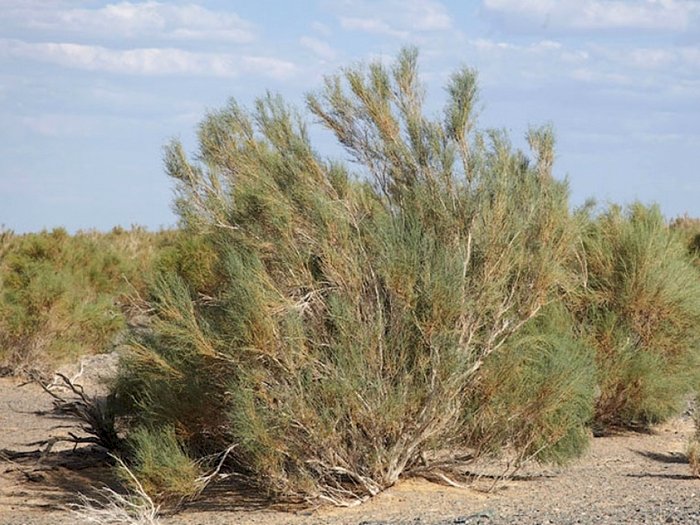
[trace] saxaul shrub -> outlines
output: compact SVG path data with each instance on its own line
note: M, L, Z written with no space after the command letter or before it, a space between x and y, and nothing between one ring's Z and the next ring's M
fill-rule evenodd
M593 428L601 432L617 427L642 428L661 421L678 412L687 396L700 382L700 274L689 259L683 239L668 227L658 208L635 204L624 210L615 206L592 219L583 237L586 260L586 293L576 308L581 330L595 348L598 368L600 394L597 401Z
M245 472L250 480L277 496L351 504L381 492L434 452L463 440L466 407L473 399L477 377L487 358L498 353L570 280L570 265L577 229L568 212L567 185L552 178L553 136L549 128L534 129L527 135L535 160L512 147L502 131L479 132L475 125L476 73L466 68L452 75L447 87L448 100L442 118L425 117L415 51L405 49L390 68L377 62L344 70L307 99L309 110L336 138L354 160L353 174L344 163L326 160L313 150L304 119L277 97L267 94L249 111L234 103L208 115L199 127L199 150L195 160L188 159L180 143L174 141L166 151L166 170L177 182L176 207L187 239L161 263L165 270L151 291L152 331L135 335L115 390L131 425L152 430L169 429L187 457L202 458L231 449L229 467Z

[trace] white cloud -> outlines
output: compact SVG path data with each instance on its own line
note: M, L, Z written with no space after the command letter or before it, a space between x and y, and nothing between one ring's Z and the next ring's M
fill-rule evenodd
M0 40L0 53L11 57L35 60L56 64L65 67L114 73L142 75L160 75L193 73L198 74L208 73L217 76L232 76L235 72L233 64L229 63L224 55L196 53L172 48L141 48L125 50L113 49L100 46L65 43L29 43L17 40Z
M85 137L93 135L97 127L95 118L86 116L61 114L57 113L47 113L47 114L19 117L20 124L33 132L43 136L54 138L67 137Z
M409 28L419 31L437 31L450 29L452 26L452 21L446 9L441 3L436 1L415 0L402 2L396 7L404 12L403 16Z
M626 64L635 67L647 69L655 69L668 66L679 58L674 49L633 49L622 53L618 53Z
M98 71L121 74L142 75L179 75L188 74L221 77L230 77L245 72L276 78L284 78L294 73L297 67L291 62L272 57L256 56L242 56L220 53L200 53L171 48L140 48L124 50L99 46L68 43L29 43L18 40L0 39L0 56L34 60L55 64L60 66L91 71Z
M589 30L598 29L687 30L700 13L700 5L696 2L685 0L636 0L632 1L614 0L484 0L484 7L488 10L502 15L515 24L535 24L540 28Z
M347 0L343 2L334 3L333 8L339 17L342 28L380 34L403 39L408 38L411 34L444 31L452 29L453 23L445 6L437 0L385 0L381 1L355 0Z
M328 37L332 36L332 31L327 25L323 23L318 21L314 21L311 25L312 29L324 37Z
M530 84L534 82L541 85L565 79L587 85L596 90L607 90L621 88L646 96L662 91L667 94L676 93L687 98L685 86L700 75L700 46L679 46L635 47L629 43L581 44L577 45L550 40L542 40L526 43L481 38L468 41L487 79L493 78L498 82L502 71L507 70Z
M272 57L260 56L244 56L242 60L243 69L247 72L254 74L258 74L277 79L284 79L293 75L297 70L297 66L292 62Z
M154 1L140 3L124 2L110 4L96 9L68 8L58 3L45 5L41 9L31 5L25 6L19 3L3 12L4 19L25 28L61 33L104 38L145 38L187 40L225 41L241 43L252 42L255 38L254 26L233 12L215 11L193 4L178 5Z
M388 36L400 38L407 38L409 34L408 32L395 29L387 23L378 18L344 17L340 18L341 25L344 29L357 30L370 33L387 35Z
M591 51L595 53L598 57L616 65L620 68L657 71L667 71L674 74L685 75L696 75L700 73L700 47L684 46L658 48L610 48L602 46L590 46Z
M570 72L570 78L577 81L589 84L594 84L600 87L608 85L621 86L626 86L634 84L634 78L615 72L607 72L599 69L595 69L587 67L579 67Z
M197 112L201 115L203 108L202 103L195 98L183 98L170 91L166 93L151 88L151 81L142 87L133 86L129 80L124 78L106 78L92 78L75 86L72 91L75 96L86 102L87 107L97 107L108 108L109 113L114 113L124 116L128 115L145 119L151 118L157 115L158 117L172 114L173 108L180 112Z
M684 61L691 67L695 69L700 68L700 46L696 46L694 47L688 47L680 48L679 52ZM696 69L696 73L698 72Z
M307 36L302 36L299 41L302 46L310 50L323 59L332 60L336 57L336 51L326 42L316 38Z
M489 52L490 51L508 51L515 52L538 53L563 49L561 43L550 40L543 40L527 45L521 45L505 42L497 42L487 39L480 38L471 42L477 50Z
M564 50L561 55L562 61L569 63L580 63L588 61L590 57L590 53L585 50Z

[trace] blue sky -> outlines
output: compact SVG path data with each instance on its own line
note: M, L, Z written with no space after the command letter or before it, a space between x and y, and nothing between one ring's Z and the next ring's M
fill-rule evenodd
M177 136L194 152L194 129L206 110L223 106L230 96L247 105L269 88L301 107L304 93L319 87L322 77L345 65L377 58L389 61L403 45L412 44L420 48L423 79L428 86L430 111L439 111L445 78L460 65L476 66L481 74L482 127L505 127L518 145L529 124L553 123L558 139L556 174L569 177L574 204L592 196L601 202L658 202L668 218L685 213L700 217L700 1L688 0L443 0L360 0L131 2L0 0L0 224L22 233L62 225L72 230L138 224L153 228L172 225L171 186L162 169L162 146ZM320 150L329 143L321 135Z

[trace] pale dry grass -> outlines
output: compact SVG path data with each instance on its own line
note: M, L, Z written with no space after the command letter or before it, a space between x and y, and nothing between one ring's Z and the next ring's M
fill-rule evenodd
M131 492L125 495L119 493L108 487L103 488L99 491L101 498L90 497L83 494L78 494L79 503L70 505L70 510L75 517L77 523L86 524L109 525L157 525L161 523L159 516L160 507L154 503L141 484L122 460L116 458L120 469L129 479L131 486Z

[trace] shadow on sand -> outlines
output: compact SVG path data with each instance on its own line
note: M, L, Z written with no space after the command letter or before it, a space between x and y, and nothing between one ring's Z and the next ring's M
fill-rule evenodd
M687 464L688 460L685 454L679 453L661 453L652 451L632 450L637 454L650 460L662 463L671 464Z

